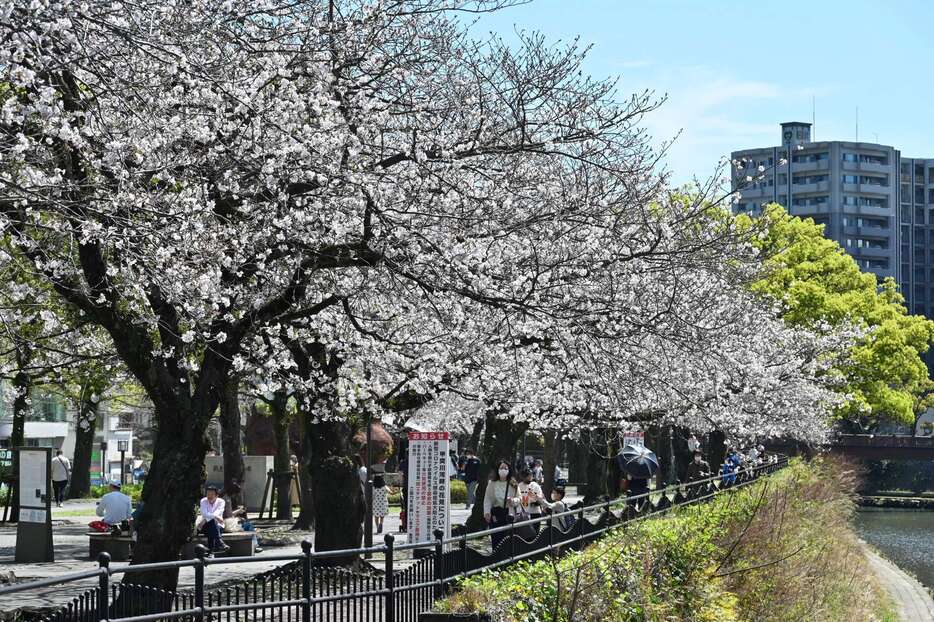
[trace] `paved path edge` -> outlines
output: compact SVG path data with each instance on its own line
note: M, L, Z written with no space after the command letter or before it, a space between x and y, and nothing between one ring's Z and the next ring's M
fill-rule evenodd
M916 579L908 574L896 565L878 554L864 542L861 543L870 568L878 579L881 585L889 595L901 619L906 622L934 622L934 600L926 588Z

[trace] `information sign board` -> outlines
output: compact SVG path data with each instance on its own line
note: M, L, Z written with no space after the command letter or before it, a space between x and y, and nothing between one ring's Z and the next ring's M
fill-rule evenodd
M434 530L441 530L445 537L450 537L450 485L448 472L450 437L448 432L409 432L407 511L407 531L409 543L429 543L434 541Z
M623 446L644 446L644 441L645 433L642 431L626 431L623 435Z
M54 562L54 554L52 538L50 473L51 467L51 448L37 448L24 447L16 448L17 478L16 484L19 503L15 557L15 562Z

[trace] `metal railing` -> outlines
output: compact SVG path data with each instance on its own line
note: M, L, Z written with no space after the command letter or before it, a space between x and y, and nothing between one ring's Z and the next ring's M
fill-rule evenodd
M540 559L583 547L623 524L669 511L675 507L703 502L725 491L743 487L788 465L784 455L769 463L747 467L730 476L719 475L627 498L620 498L478 532L446 538L438 531L433 542L397 545L392 534L387 534L382 545L367 548L317 552L306 539L301 554L248 557L208 557L206 547L196 546L196 559L111 567L109 554L101 553L97 569L37 581L0 587L0 597L43 588L78 589L77 583L96 576L99 584L79 594L67 605L34 619L50 622L144 622L164 620L231 622L285 621L290 622L417 622L418 616L449 591L456 581L485 571L506 567L519 561ZM259 562L285 562L282 566L247 579L212 587L206 585L206 570L213 566ZM159 570L177 570L188 567L195 569L195 586L190 590L168 591L132 583L134 574ZM362 557L366 553L384 557L384 573L361 571L335 565L340 560ZM425 555L411 559L408 566L397 570L396 563L417 550ZM488 550L484 543L495 536L499 544ZM10 610L15 603L0 601L0 609ZM522 536L529 528L536 534L530 540ZM122 582L111 581L122 574Z

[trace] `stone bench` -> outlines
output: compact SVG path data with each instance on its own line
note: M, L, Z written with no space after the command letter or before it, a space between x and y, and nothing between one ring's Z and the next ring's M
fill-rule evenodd
M231 548L223 555L231 557L250 557L254 556L254 550L253 539L255 532L240 531L236 532L228 532L222 534L222 540ZM203 545L207 548L207 541L206 537L200 535L195 537L184 546L182 553L182 559L193 559L195 556L195 547L199 544Z
M89 532L86 534L89 538L89 557L93 560L97 560L101 552L107 552L110 556L112 561L128 561L131 556L133 544L132 537L128 534L114 535L108 532Z

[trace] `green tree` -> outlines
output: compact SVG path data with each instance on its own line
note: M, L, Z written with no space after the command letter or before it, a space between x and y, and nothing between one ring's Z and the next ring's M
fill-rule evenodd
M765 276L751 284L753 290L781 302L784 320L791 324L819 329L821 325L838 326L847 323L866 329L867 333L852 347L848 361L835 367L831 372L841 377L840 391L852 398L838 412L839 418L861 427L870 426L884 420L913 424L916 414L927 406L927 396L933 385L922 357L934 337L934 322L920 316L908 314L902 297L891 277L879 282L875 275L861 271L857 263L835 241L824 238L823 227L812 220L789 216L779 205L769 205L755 224L749 216L739 215L736 222L741 229L759 229L762 234L750 237L762 255L766 271Z

